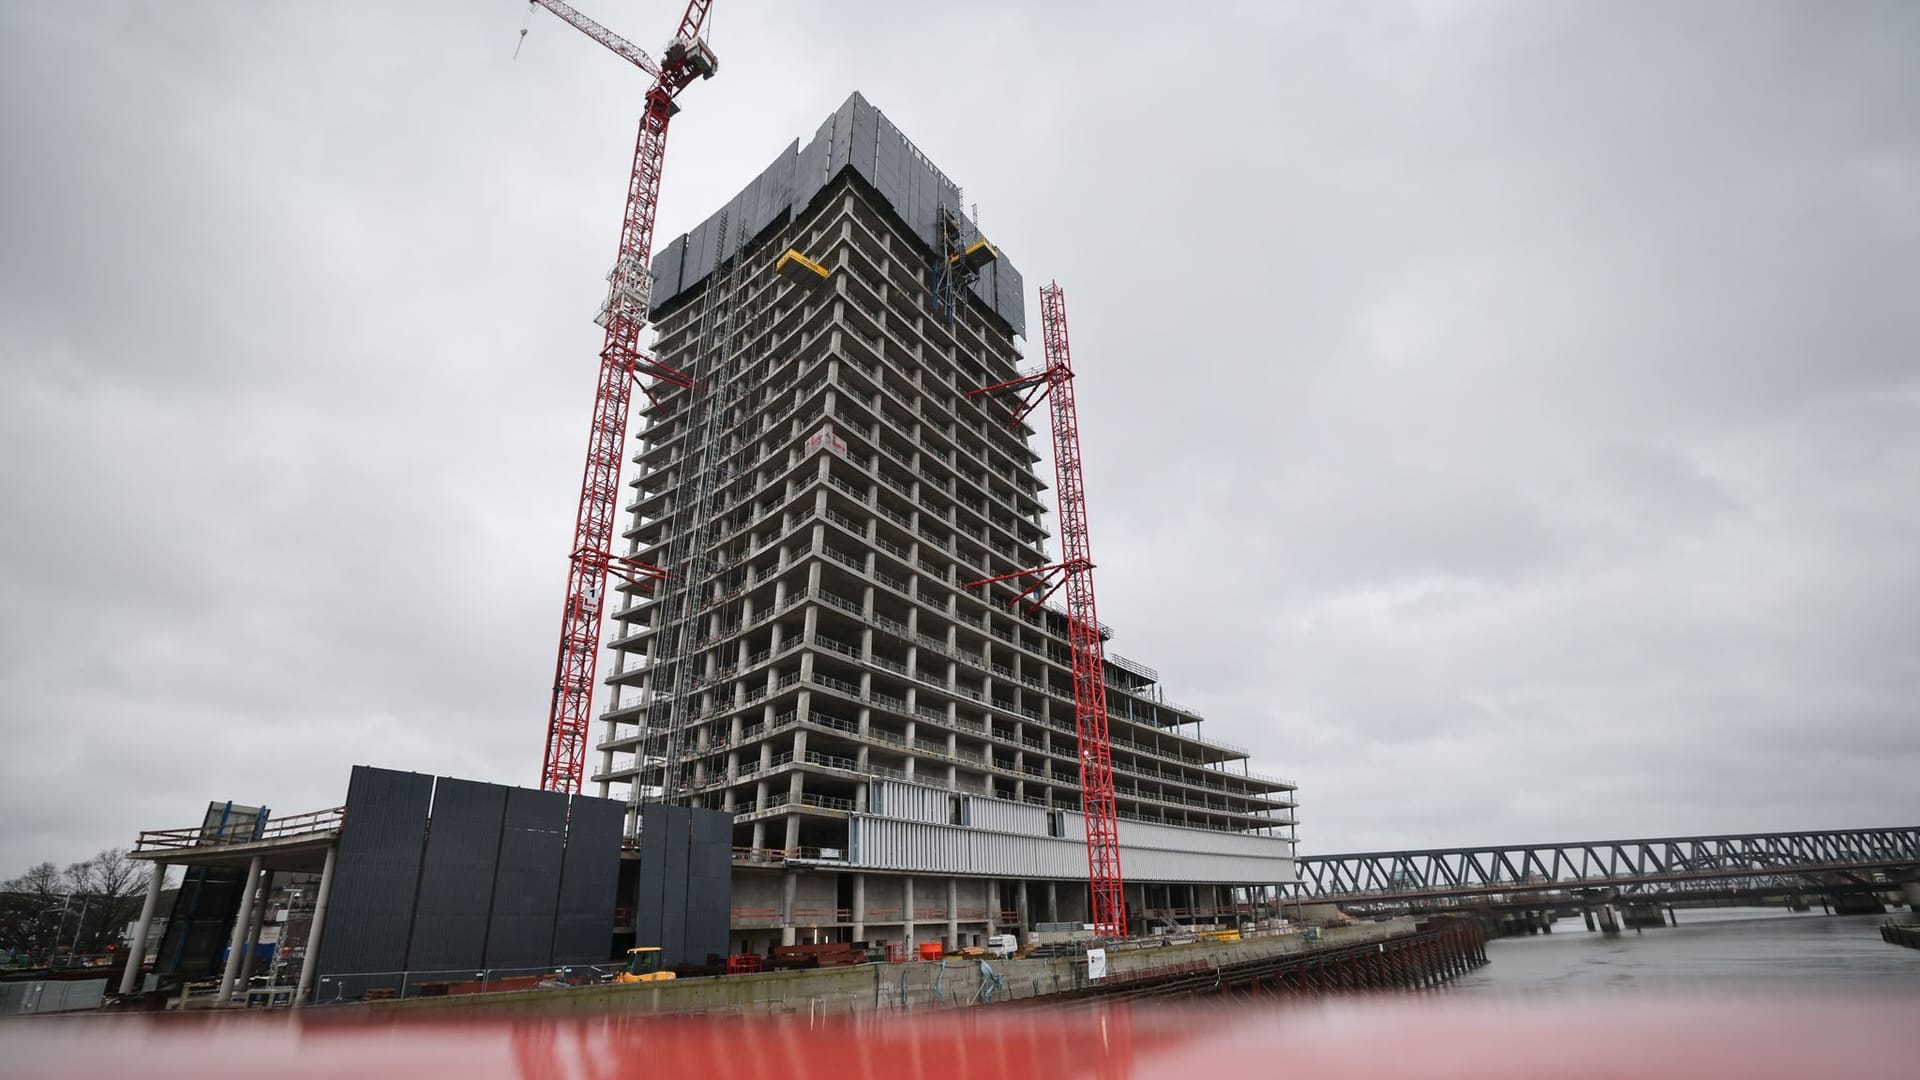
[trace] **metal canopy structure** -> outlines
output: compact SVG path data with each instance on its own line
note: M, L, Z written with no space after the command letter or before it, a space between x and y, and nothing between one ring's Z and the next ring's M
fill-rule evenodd
M1391 898L1415 899L1555 890L1581 886L1614 887L1655 883L1788 874L1861 873L1920 867L1920 826L1578 842L1570 843L1307 856L1296 859L1301 898L1329 902Z

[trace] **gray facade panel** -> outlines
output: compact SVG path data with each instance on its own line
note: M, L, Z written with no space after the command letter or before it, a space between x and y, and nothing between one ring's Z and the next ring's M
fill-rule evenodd
M434 779L430 776L356 765L352 771L319 967L321 976L333 976L333 983L317 995L327 1000L342 992L352 997L372 985L399 985L398 977L340 979L343 974L398 971L405 967Z
M555 964L599 963L609 959L625 807L622 801L575 795L571 802L554 937L553 958Z
M852 116L852 130L849 165L871 182L875 174L879 111L868 107L855 109Z
M657 297L674 296L681 290L682 264L685 248L685 236L680 236L667 243L655 257L652 266L654 276L653 295Z
M667 829L665 805L647 804L640 808L640 854L636 894L636 944L656 945L662 942L662 913L666 904L663 867Z
M872 178L875 187L891 205L899 205L904 195L902 160L905 150L900 133L882 114L878 120L878 128L875 169Z
M636 944L661 946L665 965L704 964L709 956L727 954L730 924L732 815L726 812L650 803L642 808L642 822Z
M817 131L815 137L801 149L795 162L792 185L792 207L796 211L808 205L824 186L827 176L827 162L831 131L831 120Z
M732 815L721 811L694 809L691 813L691 842L689 854L686 936L688 954L702 961L709 955L724 955L728 952L731 909L731 875Z
M404 966L412 970L477 970L483 963L498 848L509 789L505 786L441 777L436 784L407 961Z
M833 129L828 161L828 175L836 174L849 165L852 137L853 115L859 105L863 104L855 94L833 116Z
M563 793L512 789L506 803L487 939L486 966L493 969L538 967L551 964L559 879L562 866L568 798Z

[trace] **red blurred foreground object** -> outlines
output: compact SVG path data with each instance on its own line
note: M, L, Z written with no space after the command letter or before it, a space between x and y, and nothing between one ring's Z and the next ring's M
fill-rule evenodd
M734 1018L625 1016L449 1023L322 1009L304 1013L42 1018L0 1021L0 1071L11 1077L201 1078L240 1070L280 1078L464 1077L575 1078L749 1077L770 1080L986 1077L1157 1077L1436 1078L1440 1079L1684 1077L1688 1080L1785 1080L1836 1075L1840 1069L1888 1079L1920 1075L1920 996L1865 998L1801 985L1770 995L1595 997L1552 1000L1383 998L1222 1006L992 1007L936 1014Z

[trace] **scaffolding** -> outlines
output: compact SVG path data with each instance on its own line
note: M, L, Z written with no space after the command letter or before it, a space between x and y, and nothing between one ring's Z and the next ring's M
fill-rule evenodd
M661 630L662 650L672 657L671 689L667 695L666 730L658 741L661 770L652 798L671 802L681 785L681 739L690 716L689 699L696 690L692 669L702 649L703 637L694 633L703 607L700 601L713 575L708 552L715 492L723 476L719 464L719 443L726 415L739 394L733 377L734 345L747 237L744 226L737 231L733 257L713 283L714 297L704 306L695 345L697 384L688 394L687 434L700 433L699 449L682 456L681 475L695 478L695 498L677 503L668 563L681 570ZM719 236L724 244L728 220L724 212L719 220ZM642 743L643 754L657 743L650 731Z

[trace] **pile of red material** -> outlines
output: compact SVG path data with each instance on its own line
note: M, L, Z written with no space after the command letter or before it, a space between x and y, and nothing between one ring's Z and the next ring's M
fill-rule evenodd
M771 970L790 970L850 966L866 962L868 954L865 942L829 942L808 945L776 946L767 965Z

